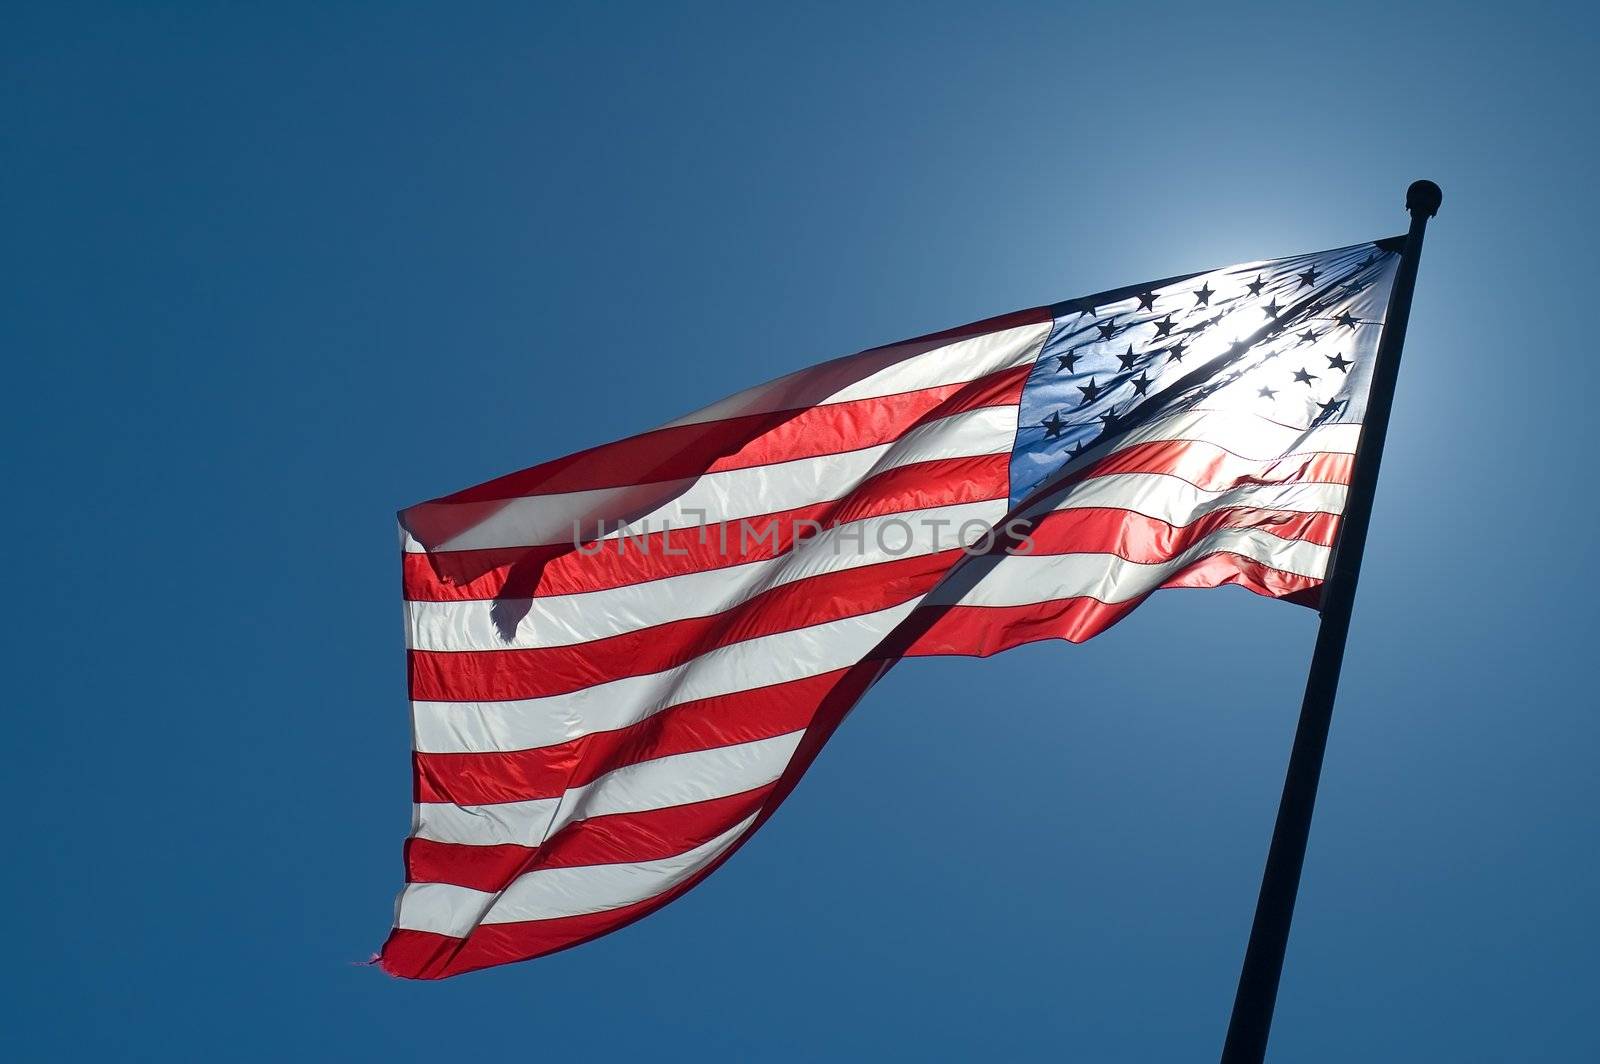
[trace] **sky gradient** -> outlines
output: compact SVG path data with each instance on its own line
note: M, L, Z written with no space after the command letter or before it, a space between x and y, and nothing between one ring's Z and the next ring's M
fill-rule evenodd
M1164 592L1091 644L1041 643L990 659L910 661L870 692L772 823L706 884L641 924L559 956L434 984L407 984L360 965L387 933L411 807L395 510L495 475L652 426L746 386L822 359L986 316L1193 270L1350 244L1404 231L1404 187L1427 176L1446 194L1430 230L1273 1039L1276 1060L1595 1060L1599 875L1591 602L1593 341L1596 14L1575 5L1519 4L1513 13L1434 4L1148 5L1132 8L968 5L543 9L530 5L58 5L9 12L0 39L7 474L13 577L9 634L12 855L6 880L8 1052L24 1060L540 1059L1212 1060L1220 1050L1316 625L1313 613L1234 590Z

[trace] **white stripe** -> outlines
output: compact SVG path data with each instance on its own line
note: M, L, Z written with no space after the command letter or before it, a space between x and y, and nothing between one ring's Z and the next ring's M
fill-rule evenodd
M537 870L524 874L498 894L448 884L410 883L400 897L396 927L463 938L479 925L554 919L610 910L646 900L666 892L709 864L730 846L754 823L754 814L716 838L680 855L651 861Z
M413 835L433 841L469 845L511 844L536 847L570 823L594 817L641 812L731 796L773 782L781 775L803 735L803 730L766 739L668 756L618 768L583 786L569 789L559 797L463 807L447 803L418 803Z
M1354 453L1360 434L1360 426L1353 424L1327 424L1304 429L1284 425L1254 414L1239 411L1199 409L1174 413L1133 430L1115 440L1114 452L1145 442L1181 440L1207 442L1247 459L1261 461L1297 454L1322 453Z
M1009 452L1015 438L1017 407L1009 405L964 412L920 426L891 443L842 453L705 474L700 477L615 488L523 497L507 501L499 510L442 545L441 550L463 550L573 542L575 526L584 538L593 538L597 527L615 528L619 522L627 522L613 537L768 514L841 497L867 476L920 462ZM407 551L418 552L422 548L407 536Z
M1017 606L1068 598L1091 597L1107 603L1128 601L1158 588L1170 577L1206 555L1225 552L1241 555L1282 571L1320 579L1324 573L1332 549L1309 541L1287 540L1257 529L1219 529L1170 561L1153 564L1134 562L1107 554L1027 555L977 559L959 575L967 578L943 585L925 598L926 603L977 606Z
M549 746L593 733L626 727L674 705L817 675L853 665L915 608L915 600L889 609L752 639L718 648L683 665L657 673L621 678L564 694L531 699L489 702L413 702L415 750L430 753L515 751Z
M1174 476L1154 473L1120 473L1094 477L1071 485L1026 511L1028 516L1036 519L1046 512L1082 508L1124 509L1183 528L1213 511L1233 507L1247 507L1305 513L1342 513L1348 490L1345 485L1328 483L1278 484L1244 483L1221 489L1205 489Z
M778 557L589 592L524 599L407 602L408 644L413 649L432 651L477 651L574 645L687 618L709 616L728 610L770 589L810 577L898 559L925 555L962 546L957 534L965 527L969 543L1006 515L1008 502L998 499L867 518L829 529ZM740 550L738 534L730 534L729 552ZM771 530L758 526L750 533L771 539ZM499 625L514 627L508 640Z
M976 380L991 373L1033 362L1054 324L1048 320L940 345L918 354L922 346L914 342L900 343L833 360L745 390L671 422L669 426L704 423L761 412L809 407L879 397Z

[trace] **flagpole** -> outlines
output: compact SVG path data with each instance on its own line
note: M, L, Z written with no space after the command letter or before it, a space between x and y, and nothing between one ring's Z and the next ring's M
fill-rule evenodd
M1437 211L1443 198L1439 186L1426 180L1414 182L1407 190L1406 208L1411 218L1375 359L1373 378L1337 546L1323 589L1320 625L1281 799L1222 1056L1222 1064L1260 1064L1264 1058L1297 894L1346 641L1427 222Z

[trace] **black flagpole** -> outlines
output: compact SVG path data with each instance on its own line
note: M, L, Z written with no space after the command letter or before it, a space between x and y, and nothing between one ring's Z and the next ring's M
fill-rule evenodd
M1426 225L1443 201L1440 187L1426 180L1413 183L1407 190L1406 209L1412 215L1375 360L1370 394L1357 450L1342 528L1324 587L1319 630L1255 913L1222 1056L1222 1064L1260 1064L1264 1059L1309 832L1393 398Z

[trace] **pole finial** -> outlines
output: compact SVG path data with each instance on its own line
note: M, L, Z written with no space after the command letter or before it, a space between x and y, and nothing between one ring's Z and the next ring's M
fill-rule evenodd
M1406 196L1406 210L1412 213L1419 211L1425 212L1427 217L1435 216L1442 202L1442 191L1436 183L1426 180L1418 180L1409 186Z

